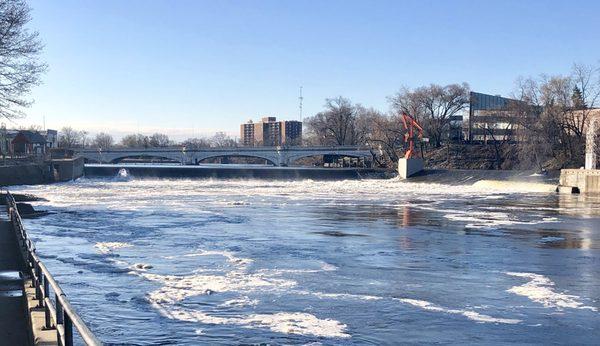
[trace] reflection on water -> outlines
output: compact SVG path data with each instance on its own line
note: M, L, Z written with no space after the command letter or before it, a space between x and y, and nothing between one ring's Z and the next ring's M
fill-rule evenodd
M558 197L558 209L561 214L580 216L600 216L600 194L560 194Z
M401 340L408 343L541 343L594 344L600 337L600 265L600 201L599 197L537 193L527 194L467 186L425 184L375 180L326 182L301 181L183 180L80 180L74 183L17 188L48 199L37 206L55 213L26 223L38 244L38 251L76 305L105 342L120 343L234 344L239 343L305 344L394 344Z

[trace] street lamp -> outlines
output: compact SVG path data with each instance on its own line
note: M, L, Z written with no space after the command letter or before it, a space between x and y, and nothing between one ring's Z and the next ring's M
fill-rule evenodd
M181 150L182 154L182 156L181 165L185 165L185 158L186 152L186 148L184 145Z

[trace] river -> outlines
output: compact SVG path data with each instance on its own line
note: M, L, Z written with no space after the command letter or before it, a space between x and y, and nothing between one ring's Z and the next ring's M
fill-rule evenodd
M35 203L36 208L52 212L46 217L26 220L25 225L37 245L38 252L92 330L106 343L149 345L158 344L280 344L347 345L415 343L532 343L595 344L600 336L600 196L561 196L551 193L506 191L504 187L406 183L396 180L317 181L82 179L73 182L41 186L14 187L13 192L34 194L47 200Z

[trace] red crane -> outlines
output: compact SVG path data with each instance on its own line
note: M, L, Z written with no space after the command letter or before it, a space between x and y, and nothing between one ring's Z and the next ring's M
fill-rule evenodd
M408 132L404 136L405 143L408 143L409 148L406 152L404 158L409 159L414 157L415 155L414 151L415 129L418 130L418 138L422 140L423 134L423 129L414 118L406 113L402 113L402 120L404 128Z

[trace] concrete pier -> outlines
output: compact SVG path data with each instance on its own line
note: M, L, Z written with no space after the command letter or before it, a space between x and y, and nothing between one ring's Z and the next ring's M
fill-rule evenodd
M600 193L600 169L563 169L561 172L558 191L562 193Z
M25 265L22 260L15 234L12 229L10 223L5 217L3 212L2 218L0 218L0 344L5 345L31 345L30 338L26 300L24 292L23 280L20 274L25 271Z
M424 164L423 159L419 158L400 158L398 164L398 174L402 179L406 179L424 170Z

